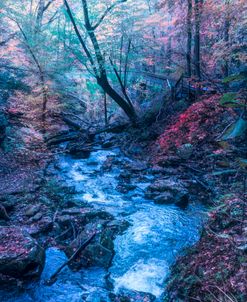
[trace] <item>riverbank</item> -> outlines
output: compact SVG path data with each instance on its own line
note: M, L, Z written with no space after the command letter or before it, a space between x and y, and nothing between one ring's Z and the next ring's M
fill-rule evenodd
M247 250L246 239L247 232L246 209L246 200L244 195L227 194L215 202L215 207L209 211L209 220L205 227L200 241L191 249L186 252L186 256L179 258L171 272L171 276L168 283L167 288L169 294L165 301L224 301L244 302L247 298L247 292L246 283L247 277L246 268L247 258L246 254Z

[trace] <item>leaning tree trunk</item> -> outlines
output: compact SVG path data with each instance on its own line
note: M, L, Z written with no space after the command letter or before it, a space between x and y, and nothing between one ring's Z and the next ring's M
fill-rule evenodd
M82 0L82 3L84 15L84 25L87 32L90 40L92 44L96 58L93 57L84 39L81 35L75 19L73 15L67 0L63 0L69 17L79 41L90 63L94 73L96 79L98 84L108 96L110 96L123 110L132 122L136 122L135 121L137 117L136 113L132 104L122 96L111 86L109 82L105 65L105 59L103 55L95 33L95 31L104 19L108 12L110 12L116 5L126 1L117 2L109 7L102 16L99 21L93 26L91 23L87 2L86 0Z
M97 78L97 82L98 84L108 96L110 96L123 110L130 119L130 120L134 122L136 119L137 118L136 113L133 106L131 104L127 103L125 99L115 90L110 85L106 76L102 75L101 77Z

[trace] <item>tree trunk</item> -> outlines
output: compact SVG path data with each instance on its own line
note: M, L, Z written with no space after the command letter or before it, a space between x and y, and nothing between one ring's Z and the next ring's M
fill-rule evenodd
M45 0L39 0L38 10L36 18L35 31L36 34L39 33L41 29L43 16L44 12L45 4Z
M105 92L104 95L104 111L105 125L106 127L108 124L108 119L107 104L107 96Z
M167 65L169 68L172 64L172 39L171 32L168 34L170 34L168 39L167 52ZM172 20L172 16L173 12L172 10L174 3L174 1L169 0L168 3L168 8L169 20L167 21L171 22Z
M104 75L100 76L102 77L97 78L97 82L98 84L108 96L110 96L123 110L133 123L136 119L137 118L136 113L132 105L131 107L122 96L112 88L108 81L107 77Z
M200 34L201 22L201 16L203 0L195 0L195 26L194 45L194 63L195 67L194 70L195 76L199 79L201 79L201 38Z
M227 49L226 53L227 52L228 54L228 48L230 47L229 42L230 38L229 34L230 28L230 24L229 7L229 0L226 0L225 5L226 6L225 9L226 12L224 26L224 38L225 46ZM224 77L228 77L229 75L229 60L226 56L224 64Z
M104 19L104 18L114 5L110 6L103 15L99 22L92 26L91 21L89 16L89 12L87 2L87 0L82 0L83 11L84 13L85 28L87 32L93 47L96 58L95 60L80 33L67 0L64 0L68 15L74 28L76 34L82 47L85 52L88 59L93 69L94 74L98 84L103 90L109 96L121 107L132 122L136 122L135 121L137 117L133 105L128 103L128 101L123 98L117 91L113 89L108 80L107 73L105 65L105 58L103 55L95 33L96 29ZM121 3L120 1L115 3Z
M187 73L190 78L192 74L191 63L191 59L192 41L192 0L187 0L187 5L188 9L187 14L187 52L186 56L187 64Z

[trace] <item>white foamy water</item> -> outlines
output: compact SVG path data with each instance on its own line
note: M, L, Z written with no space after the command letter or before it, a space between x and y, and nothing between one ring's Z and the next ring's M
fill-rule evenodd
M162 261L158 259L153 258L146 261L143 259L139 259L126 273L119 277L115 277L115 290L117 293L120 288L126 288L132 290L144 292L151 293L157 297L159 297L163 292L162 286L165 279L169 271L169 267L166 261Z

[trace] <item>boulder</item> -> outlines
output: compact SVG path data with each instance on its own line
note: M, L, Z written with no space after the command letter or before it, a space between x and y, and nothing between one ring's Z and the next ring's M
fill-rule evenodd
M41 206L39 203L38 205L34 205L28 206L25 212L25 215L29 217L33 217L34 216L40 211L41 207Z
M0 275L22 279L25 279L38 277L41 273L44 265L45 259L45 253L43 249L38 244L36 240L31 237L28 233L16 227L0 227L1 246L0 247Z
M161 204L174 203L179 205L180 203L184 204L185 196L188 196L188 190L186 184L181 180L177 178L173 177L169 178L166 178L158 179L151 184L147 189L145 196L149 199L153 199L155 203Z
M94 243L96 244L91 244L87 246L87 247L83 252L83 256L82 256L85 261L85 263L87 267L92 266L98 266L106 268L109 268L114 254L112 250L110 250L99 243Z
M142 172L148 169L148 168L147 164L140 161L129 161L127 162L126 162L124 166L126 166L124 167L133 173L140 172Z
M124 194L134 190L138 187L137 186L133 184L123 183L124 184L119 184L117 187L117 189L119 192Z
M177 149L177 154L180 158L185 160L189 159L192 155L194 150L194 148L192 144L184 144L180 146Z
M116 222L112 224L109 222L107 225L108 227L105 226L105 221L101 220L97 220L96 222L87 224L81 233L77 237L65 250L66 255L69 257L78 249L83 242L87 241L91 234L97 231L97 234L91 243L84 249L73 263L70 264L71 268L78 270L83 267L88 267L97 266L107 268L109 268L114 254L114 241L115 236L119 233L119 229L125 227L120 225L124 223L122 222L118 224Z
M184 182L177 178L173 177L169 178L166 178L158 179L151 184L148 188L148 191L153 192L163 192L167 191L176 192L181 192L186 193L187 191L186 185Z
M39 217L36 216L36 220L38 217L39 221L31 219L31 225L24 228L31 236L36 237L40 235L40 234L44 234L49 232L52 231L54 223L52 217L48 216L43 217L43 215L40 220Z
M153 199L155 203L160 204L169 204L174 203L174 197L172 193L170 192L166 192L159 194Z

